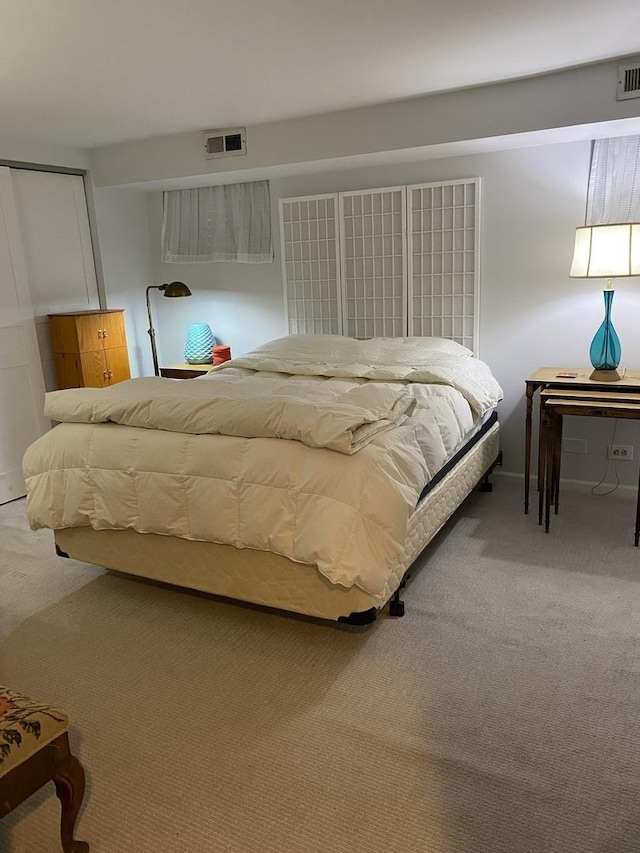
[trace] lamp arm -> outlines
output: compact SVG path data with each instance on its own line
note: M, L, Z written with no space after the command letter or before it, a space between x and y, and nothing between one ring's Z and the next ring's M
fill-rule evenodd
M155 337L155 330L153 326L150 301L150 290L155 289L161 289L161 286L148 286L146 289L146 304L147 308L149 325L148 332L150 338L155 375L159 377L159 367L158 360Z

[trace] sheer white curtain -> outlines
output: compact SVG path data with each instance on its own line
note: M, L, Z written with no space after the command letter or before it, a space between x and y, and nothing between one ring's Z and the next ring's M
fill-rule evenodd
M163 216L161 242L161 260L166 263L219 262L229 261L243 263L269 263L273 261L269 181L258 181L246 183L163 192Z
M640 222L640 135L607 139L601 139L594 142L589 180L586 225L594 225L621 222Z

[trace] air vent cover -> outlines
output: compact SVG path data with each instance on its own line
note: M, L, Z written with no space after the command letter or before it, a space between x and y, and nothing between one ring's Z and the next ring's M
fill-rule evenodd
M245 128L234 128L230 129L205 131L204 136L204 143L205 159L210 159L222 157L242 155L246 154L246 135Z
M640 59L630 63L618 66L618 73L617 100L622 100L640 97Z

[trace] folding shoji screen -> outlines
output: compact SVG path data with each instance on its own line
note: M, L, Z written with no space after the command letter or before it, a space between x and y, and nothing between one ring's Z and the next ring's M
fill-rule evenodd
M397 337L407 335L406 217L405 186L381 189L341 193L339 197L340 205L340 247L343 302L344 332L348 336L362 338L382 336Z
M290 333L314 333L341 334L343 329L341 306L342 302L338 256L338 194L328 194L309 197L280 200L281 245L285 291L286 309Z
M451 338L473 349L477 341L478 316L479 248L479 179L469 179L460 181L414 185L407 187L407 200L409 227L407 232L408 246L409 334Z
M283 271L286 287L285 301L290 332L346 334L355 337L419 335L449 337L473 349L477 346L479 264L479 179L470 179L280 200Z

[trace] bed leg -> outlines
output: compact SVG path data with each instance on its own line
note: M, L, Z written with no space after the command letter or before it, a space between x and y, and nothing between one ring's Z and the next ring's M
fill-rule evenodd
M493 484L489 481L490 473L492 472L488 471L484 476L480 484L480 492L492 492L493 488Z
M400 591L405 588L406 582L410 577L407 573L400 584L389 603L389 614L393 617L401 617L405 615L405 606L404 601L401 600L400 595Z
M399 590L397 590L394 595L389 604L389 610L390 616L395 617L400 617L404 616L405 612L405 606L404 601L401 600Z
M502 466L503 460L502 451L499 451L495 461L491 465L485 473L480 483L480 492L493 492L493 485L489 479L493 471L496 466Z

